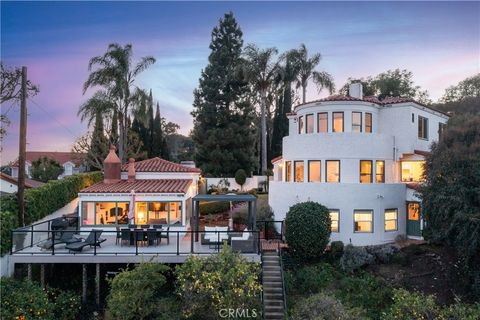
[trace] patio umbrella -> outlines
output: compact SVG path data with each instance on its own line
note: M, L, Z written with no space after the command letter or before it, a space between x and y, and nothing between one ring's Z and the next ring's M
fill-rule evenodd
M129 223L132 219L135 220L135 191L133 190L132 189L131 194L130 209L128 215Z

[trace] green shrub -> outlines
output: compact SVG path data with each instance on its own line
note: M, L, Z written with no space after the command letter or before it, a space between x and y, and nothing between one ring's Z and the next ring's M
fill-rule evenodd
M352 272L366 265L370 264L374 262L374 256L368 253L364 247L356 247L350 244L345 247L344 252L340 260L340 266L344 271L348 272Z
M200 214L205 215L217 214L227 212L230 210L230 202L226 201L209 201L207 202L201 202L199 206L200 208Z
M330 251L333 258L338 258L342 256L343 255L344 247L344 243L341 241L332 241L330 245Z
M221 253L204 258L196 256L191 256L186 260L184 264L177 266L176 272L177 278L177 291L182 300L183 311L185 317L192 317L196 319L218 319L218 313L220 309L235 309L239 308L252 310L255 309L259 314L260 306L260 300L262 287L259 281L260 271L258 264L249 262L246 258L224 246Z
M408 255L401 251L396 253L391 257L391 263L394 263L404 266L408 265L409 261L409 259Z
M40 187L25 190L25 224L27 225L39 220L61 208L77 197L80 190L102 180L102 176L101 172L93 172L91 173L84 173L66 177L61 180L57 180L51 181ZM0 242L2 255L9 251L10 247L10 230L19 227L17 217L18 207L16 195L9 195L2 198L0 202L0 224L2 225Z
M287 271L285 274L286 287L288 294L286 295L294 294L317 293L324 289L329 287L335 280L339 276L332 265L327 263L320 263L318 264L301 267L296 269Z
M124 270L115 276L113 279L109 280L110 286L110 292L107 298L107 307L111 316L115 319L125 320L155 318L158 316L158 307L163 294L165 295L165 288L166 280L165 273L170 269L166 266L158 263L142 263L131 270Z
M472 305L464 304L458 301L456 303L442 309L441 314L441 318L448 320L476 320L480 319L480 302Z
M329 241L331 230L331 223L329 211L325 206L315 202L310 201L308 202L300 203L290 207L286 217L286 230L285 235L289 248L294 255L306 260L317 258L322 255Z
M246 170L240 169L236 171L235 176L235 181L239 186L240 184L242 191L243 189L243 185L245 184L247 177L247 175L245 171Z
M1 319L17 319L66 320L75 319L79 313L80 309L80 297L70 292L51 288L43 289L36 283L26 280L16 280L12 278L2 278L0 279L1 287Z
M351 314L347 308L339 301L334 298L323 293L319 293L302 300L296 305L292 311L291 319L296 320L341 320L358 319L356 315Z
M386 314L384 318L386 320L400 320L421 319L430 320L441 319L440 309L435 302L434 296L430 295L426 295L416 292L412 292L402 289L393 289L393 302Z
M367 252L371 254L375 257L376 261L383 263L387 263L390 262L394 254L395 254L400 251L399 250L396 246L389 244L385 244L387 245L379 245L366 247Z

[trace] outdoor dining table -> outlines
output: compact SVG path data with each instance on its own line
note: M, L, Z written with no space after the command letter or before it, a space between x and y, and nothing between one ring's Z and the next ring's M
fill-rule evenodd
M148 239L148 233L147 235L148 230L156 230L158 240L159 238L160 240L161 231L162 233L163 228L144 228L138 229L140 228L132 229L134 228L129 228L130 234L130 245L135 245L135 241L148 241L148 245L150 245L150 239ZM137 233L144 233L142 234L144 235L139 238L135 237Z

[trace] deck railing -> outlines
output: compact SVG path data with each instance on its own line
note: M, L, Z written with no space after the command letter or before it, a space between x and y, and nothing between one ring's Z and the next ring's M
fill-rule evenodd
M269 240L279 240L283 241L284 231L284 220L259 220L255 222L258 229L262 231L260 234L262 239Z

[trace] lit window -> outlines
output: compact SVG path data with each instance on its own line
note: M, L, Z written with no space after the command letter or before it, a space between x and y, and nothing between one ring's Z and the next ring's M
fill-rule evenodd
M442 123L439 123L438 133L439 139L440 140L443 136L444 132L446 128L446 124Z
M421 116L418 116L418 138L428 140L428 119Z
M417 221L419 221L420 215L420 207L419 203L413 202L409 202L408 205L408 220Z
M285 164L285 171L286 169L285 177L285 181L290 183L292 175L292 166L291 161L286 161Z
M306 126L306 133L313 133L314 129L314 121L313 114L308 114L305 116Z
M147 211L147 202L136 202L135 217L135 224L147 224L147 218L148 220Z
M381 160L377 160L376 163L376 183L384 183L385 181L385 162Z
M304 123L303 116L300 116L298 119L298 132L299 134L303 133L304 129Z
M333 209L331 209L329 210L331 222L331 232L339 232L339 210Z
M328 132L328 113L324 112L326 113L318 113L318 132L320 132L324 133Z
M424 165L425 161L402 161L401 164L401 178L402 182L419 182L423 181L423 179Z
M326 160L326 182L340 182L340 161L338 160Z
M394 231L398 230L397 223L398 214L398 210L396 209L386 209L385 212L385 218L384 216L385 224L385 231Z
M362 113L360 112L352 112L352 132L354 132L358 133L362 132Z
M370 160L360 160L360 183L372 183L372 161Z
M373 231L373 211L371 210L355 210L354 213L354 232L363 233L363 232L368 233L374 232Z
M342 112L333 112L332 116L333 122L333 132L343 132L344 130L344 120L343 122L344 113Z
M304 162L302 161L294 161L295 166L294 169L295 170L294 177L294 181L297 182L304 182Z
M82 225L94 225L95 219L95 203L93 202L88 202L82 201L81 211L82 213Z
M308 171L308 175L309 173L308 180L310 182L321 182L321 161L317 161L316 159L315 161L311 160L313 161L308 161L308 166L309 164Z
M365 113L365 132L368 133L372 133L372 114L370 113Z

